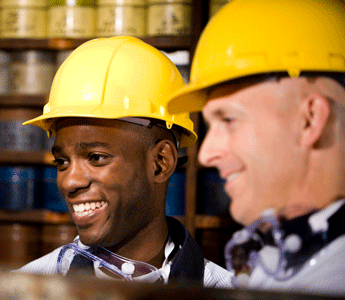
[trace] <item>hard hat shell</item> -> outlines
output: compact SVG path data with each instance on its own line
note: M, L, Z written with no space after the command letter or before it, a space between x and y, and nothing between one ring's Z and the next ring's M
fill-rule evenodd
M207 90L211 86L234 79L256 74L276 72L287 72L292 77L298 77L301 71L336 72L345 72L345 2L341 0L234 0L222 7L218 13L211 19L205 28L199 40L192 63L190 83L173 94L168 105L168 112L175 113L197 111L201 110L207 100Z
M166 109L168 95L185 85L183 79L176 66L160 51L135 37L117 37L96 39L86 42L73 51L60 67L55 76L50 93L49 102L44 106L43 115L24 123L24 125L30 124L35 125L45 130L50 134L54 134L54 122L57 118L66 117L85 117L111 119L115 119L127 117L140 117L157 119L165 121L168 130L175 124L185 129L181 137L181 147L185 147L195 142L197 137L193 130L193 123L190 119L188 113L173 115L169 114Z

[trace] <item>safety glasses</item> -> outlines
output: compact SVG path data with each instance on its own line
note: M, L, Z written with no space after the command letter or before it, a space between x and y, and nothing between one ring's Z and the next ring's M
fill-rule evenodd
M243 283L243 280L247 280L256 266L260 266L268 276L278 280L287 280L297 273L300 268L287 268L287 254L296 252L300 249L302 241L299 236L295 235L285 237L276 213L274 209L270 209L265 211L259 219L241 230L236 232L232 238L228 242L225 247L224 255L226 264L226 268L234 274L233 280L233 284L237 286ZM272 242L273 246L265 246L263 249L263 241L257 230L263 227L271 229Z
M63 276L66 276L70 269L72 262L77 255L81 255L89 261L96 268L105 269L121 279L129 281L159 282L164 281L159 270L155 267L147 263L131 260L111 252L102 247L81 247L79 239L75 239L72 243L63 246L58 256L57 263L57 273Z

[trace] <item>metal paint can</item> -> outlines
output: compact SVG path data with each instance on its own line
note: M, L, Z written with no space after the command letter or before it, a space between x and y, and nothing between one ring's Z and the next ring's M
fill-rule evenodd
M64 50L57 52L56 60L56 64L57 70L67 58L74 50Z
M51 86L56 70L54 53L46 51L29 50L27 51L23 51L13 52L10 75L11 81L11 93L16 94L29 94L34 95L45 94L49 94Z
M0 95L4 95L9 93L10 85L10 70L9 72L10 66L10 54L4 51L0 51Z
M146 0L99 0L97 9L96 10L96 35L98 36L105 37L121 35L127 35L131 36L142 37L146 35Z
M169 52L169 53L162 51L169 59L173 62L180 72L185 82L185 83L189 83L190 69L190 55L189 51L185 50L180 50L182 51Z
M71 243L78 234L78 230L74 224L45 224L42 228L42 255L47 254L60 247L66 244Z
M148 35L152 36L171 35L179 36L182 35L189 35L191 32L191 0L148 0Z
M35 224L23 223L0 223L0 241L1 239L0 248L0 261L1 265L4 265L11 269L16 269L40 257L41 256L40 225ZM15 299L21 299L23 298L17 298L18 293L16 293Z
M40 151L44 149L43 138L44 134L47 134L44 131L36 126L30 125L23 126L22 123L27 120L35 118L42 114L42 109L16 108L0 108L0 151Z
M219 215L228 216L229 212L230 199L224 190L224 186L225 182L219 175L217 171L211 170L207 170L200 173L199 176L199 182L201 182L200 188L198 190L198 199L201 199L198 202L198 213L208 215Z
M47 34L47 0L3 0L0 3L1 7L0 11L1 29L1 38L46 38Z
M35 191L36 169L32 167L25 167L22 166L18 167L0 167L0 210L16 211L25 210L30 210L36 208L40 208L36 205L35 198Z
M223 6L231 1L232 0L211 0L209 6L210 4L209 11L209 18L213 17Z
M68 208L65 200L63 196L58 189L56 179L57 181L57 168L54 166L51 167L49 166L43 168L41 177L39 181L40 191L43 192L42 199L43 197L43 207L48 210L58 212L68 212Z
M95 34L95 8L96 0L49 0L48 17L48 38L92 38Z
M185 214L185 184L186 176L184 171L175 171L170 178L166 198L165 212L167 216L181 216Z

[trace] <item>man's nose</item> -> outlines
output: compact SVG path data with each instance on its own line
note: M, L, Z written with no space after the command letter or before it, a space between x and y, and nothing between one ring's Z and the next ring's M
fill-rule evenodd
M72 162L69 167L58 175L58 186L61 192L65 195L73 195L78 191L87 188L90 184L90 174L87 169L83 164L76 162Z
M201 145L198 156L198 159L201 164L206 167L216 167L219 160L223 155L225 148L226 138L223 134L220 128L211 126L208 130L206 135Z

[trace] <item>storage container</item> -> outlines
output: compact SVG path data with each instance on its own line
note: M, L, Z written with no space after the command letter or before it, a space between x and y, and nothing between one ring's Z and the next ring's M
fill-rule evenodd
M11 166L9 167L0 167L0 210L16 211L23 210L29 210L39 208L40 205L35 205L40 202L35 202L35 181L37 177L37 170L32 167L17 166L13 167Z
M0 51L0 95L4 95L9 93L10 85L10 70L9 72L10 66L10 55L9 53L4 51Z
M189 51L185 50L181 50L181 51L170 52L168 53L163 51L163 52L174 64L177 67L181 74L185 82L185 83L189 83L190 69L190 55Z
M55 57L53 53L48 51L29 50L25 51L21 51L13 52L10 75L11 83L11 94L23 94L36 95L49 94L51 86L56 70L55 61Z
M171 35L179 36L182 35L189 35L191 32L191 0L148 0L148 35L152 36Z
M56 57L56 68L58 71L58 69L67 58L74 50L61 50L63 51L58 51Z
M107 37L121 35L126 35L140 37L146 36L146 0L98 0L98 6L96 10L96 35L102 37Z
M42 114L42 109L38 108L37 109L31 108L6 108L4 107L0 109L0 151L39 151L44 150L43 138L46 133L40 128L36 126L31 125L27 125L23 126L22 123L30 119L37 117Z
M95 34L95 8L96 0L49 0L48 19L48 38L92 38Z
M210 2L209 13L209 17L212 18L223 6L231 1L232 0L211 0Z
M73 224L45 224L42 228L42 255L48 254L57 248L72 242L78 234L77 227Z
M40 190L43 191L43 207L48 210L58 212L68 212L68 208L64 198L58 189L56 181L57 177L57 168L52 166L52 167L48 166L43 168L41 175L39 186L41 187Z
M35 39L46 38L47 34L47 0L2 0L0 3L1 36L3 38L33 38Z
M1 239L0 248L0 264L9 268L10 269L16 269L40 257L41 255L40 227L39 225L24 223L0 223L0 241ZM31 297L26 299L32 299Z
M165 212L167 216L181 216L185 214L185 181L186 177L184 171L175 171L171 177L169 183L167 192L166 201Z
M200 184L198 190L198 213L208 215L218 215L229 216L229 210L230 200L229 196L225 193L224 186L225 182L219 175L217 171L207 170L199 174L199 180Z

